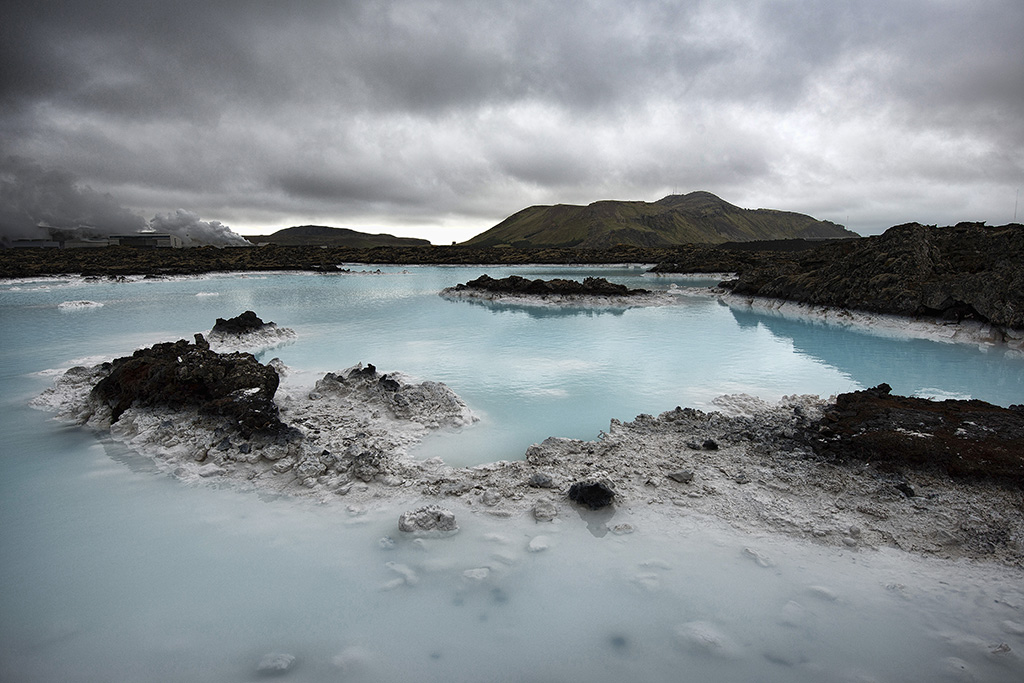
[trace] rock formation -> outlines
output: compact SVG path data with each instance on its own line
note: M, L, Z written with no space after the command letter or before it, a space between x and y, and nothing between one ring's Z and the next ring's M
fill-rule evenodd
M250 351L271 348L295 340L296 332L288 327L279 327L275 322L265 322L252 311L248 310L235 317L227 319L217 318L214 326L208 335L208 340L213 349L218 352L233 351Z
M631 289L623 285L612 283L602 277L586 277L582 282L558 278L549 280L535 279L531 280L517 275L512 275L505 278L496 279L484 274L478 278L445 290L453 292L480 291L501 294L536 296L548 296L552 295L567 296L636 296L650 294L650 290L642 289Z
M813 444L816 453L843 460L860 460L874 463L881 468L897 471L930 469L944 473L954 478L987 479L1010 483L1024 488L1024 406L999 407L979 400L933 400L892 395L890 385L882 384L872 389L837 395L834 408L826 413ZM904 495L914 495L906 489Z
M262 319L258 317L254 311L248 310L238 316L229 319L217 318L211 333L227 335L230 334L238 335L260 330L269 325L276 324L272 322L265 323Z
M738 279L722 284L736 294L791 300L809 304L905 316L932 316L950 321L976 320L1003 328L1024 329L1024 225L988 227L978 223L962 223L952 227L939 228L915 223L894 227L879 236L827 244L769 262L765 261L741 272Z
M94 398L109 408L113 423L129 408L161 406L172 409L197 408L200 414L225 417L243 434L282 434L287 428L280 420L274 398L279 382L278 374L273 368L261 364L249 353L218 354L212 351L202 335L196 334L194 344L184 340L159 344L135 352L132 356L116 359L110 365L109 374L97 383L92 392Z
M404 512L399 519L398 527L400 531L410 533L453 533L459 529L455 516L450 510L437 506L426 506L418 509Z

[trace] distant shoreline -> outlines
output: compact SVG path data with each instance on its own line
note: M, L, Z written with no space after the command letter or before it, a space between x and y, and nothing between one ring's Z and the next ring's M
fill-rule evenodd
M643 247L624 245L603 249L440 246L362 248L266 245L259 247L200 247L184 249L140 249L125 247L108 247L100 249L0 249L0 278L16 278L71 274L90 276L153 275L178 275L246 271L285 271L338 272L338 264L453 265L528 265L532 264L599 265L630 263L669 263L696 272L734 272L780 254L774 251L737 251L716 245L685 245L669 247Z

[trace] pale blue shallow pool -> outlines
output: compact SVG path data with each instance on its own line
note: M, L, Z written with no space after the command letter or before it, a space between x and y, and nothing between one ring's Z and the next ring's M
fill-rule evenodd
M1024 359L995 349L898 339L729 309L711 298L685 297L676 306L623 310L554 310L446 301L436 292L482 274L539 277L598 275L635 287L693 286L694 280L646 277L640 268L381 267L381 274L319 276L306 274L226 275L120 283L72 278L0 282L0 680L81 681L253 681L261 655L284 650L299 658L286 680L550 681L693 680L958 680L958 666L982 680L1020 680L1024 599L1019 574L917 560L894 553L849 553L692 525L660 530L640 509L629 513L638 533L595 539L583 520L566 518L541 530L530 520L464 516L462 533L450 539L383 551L377 540L394 532L397 504L362 510L283 497L271 498L214 485L192 487L157 472L147 461L27 406L62 367L209 330L214 320L250 310L298 332L297 340L261 356L279 357L295 371L286 381L301 384L360 362L448 383L482 418L475 427L429 440L418 454L465 465L521 457L528 445L551 435L594 439L609 421L686 406L706 408L719 394L744 392L769 400L796 393L827 395L888 382L897 393L978 398L1004 405L1024 402ZM679 636L695 623L709 624L730 638L729 656L696 652ZM420 581L383 591L399 575L388 562L408 566ZM775 558L774 568L760 568L741 553L749 545ZM550 551L529 554L525 545L540 532L552 538ZM490 579L474 584L463 571L490 567ZM103 306L62 311L59 304L79 299ZM1009 644L1012 656L999 657L984 648Z

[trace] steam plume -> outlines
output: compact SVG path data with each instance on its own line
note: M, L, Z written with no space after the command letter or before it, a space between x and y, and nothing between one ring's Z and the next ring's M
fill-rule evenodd
M250 244L245 238L234 232L226 225L218 221L203 221L194 213L183 209L179 209L173 213L155 215L149 223L150 229L162 233L168 233L179 236L185 246L206 245L216 245L249 246Z
M184 245L246 246L250 243L219 221L203 221L194 213L182 209L166 214L159 214L149 221L139 214L119 204L112 195L78 185L72 175L65 171L44 169L30 160L16 156L0 157L0 239L4 242L20 238L47 239L56 233L63 236L94 237L149 231L174 234L181 238Z

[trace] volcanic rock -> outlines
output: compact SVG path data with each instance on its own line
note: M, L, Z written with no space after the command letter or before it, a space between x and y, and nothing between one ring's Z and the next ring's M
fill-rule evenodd
M117 420L128 408L162 406L173 409L197 408L201 414L222 416L230 419L243 435L261 434L282 434L288 429L280 420L274 398L280 379L273 368L261 364L249 353L219 354L211 351L202 335L196 335L196 343L191 344L184 340L158 344L112 362L109 374L98 382L92 390L92 397L110 408L112 422Z
M438 506L426 506L415 510L405 512L400 516L398 525L400 531L413 533L432 532L456 532L459 528L453 512Z
M229 319L217 318L214 326L211 332L222 334L232 334L239 335L259 330L268 325L275 325L272 322L266 323L261 319L252 310L247 310L238 316Z
M1024 487L1024 406L999 407L979 400L948 400L940 401L892 395L888 383L866 390L837 395L834 409L824 417L819 428L823 437L814 442L815 452L841 460L852 459L874 462L883 467L898 471L908 468L940 470L956 478L980 478L1013 483ZM915 496L914 490L904 482L895 486L906 497Z
M928 316L950 321L975 320L1004 328L1024 329L1024 226L1017 224L989 228L980 223L965 223L941 228L913 223L890 228L882 235L855 240L828 243L814 249L760 263L740 273L738 279L722 284L737 294L783 299L816 305L904 316Z
M571 485L567 496L574 502L594 510L600 509L611 505L615 498L615 492L610 482L605 479L582 480Z
M536 279L532 280L515 275L500 279L495 279L485 274L464 284L457 284L453 289L457 292L468 290L479 290L496 293L541 296L549 295L592 296L629 296L649 294L649 289L630 289L624 285L612 283L604 278L596 277L586 277L582 282L557 278L550 280Z

